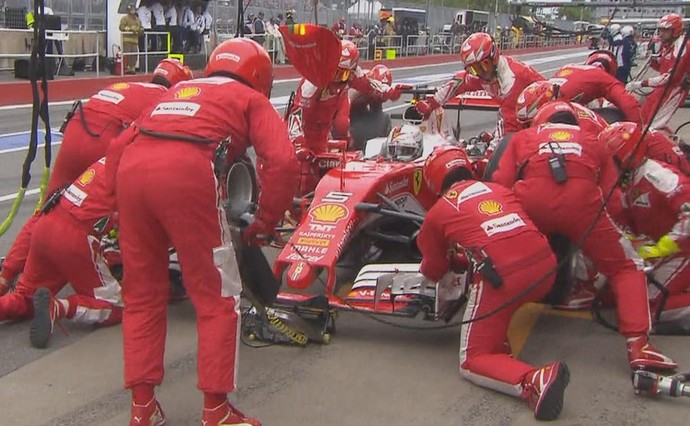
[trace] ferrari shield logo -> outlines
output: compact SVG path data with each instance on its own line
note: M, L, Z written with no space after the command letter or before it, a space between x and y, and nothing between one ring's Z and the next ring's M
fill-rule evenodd
M415 195L419 194L422 185L423 179L423 174L422 169L417 169L414 171L413 178L413 190Z

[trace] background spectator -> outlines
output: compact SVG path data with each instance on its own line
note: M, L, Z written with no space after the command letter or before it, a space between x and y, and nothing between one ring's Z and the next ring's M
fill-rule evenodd
M122 17L119 24L119 30L123 32L122 36L123 44L123 65L125 68L125 74L135 74L135 70L138 59L138 51L139 37L143 32L142 24L137 15L137 11L134 4L129 4L127 8L127 14Z

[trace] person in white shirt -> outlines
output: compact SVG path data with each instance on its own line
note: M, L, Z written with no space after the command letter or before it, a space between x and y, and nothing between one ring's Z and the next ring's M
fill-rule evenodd
M194 21L190 28L190 42L187 50L192 53L199 53L202 39L202 35L206 29L206 20L202 11L202 6L199 4L197 4L194 9Z
M194 13L188 1L185 1L180 14L178 18L181 31L181 39L184 44L183 48L183 52L188 52L193 37L191 33L193 24L195 20Z
M148 6L149 1L143 0L137 10L137 15L142 23L142 27L146 33L152 31L152 16L151 11ZM150 50L149 48L150 42L146 42L152 39L144 34L142 34L139 39L139 50L142 52Z
M178 12L177 7L172 0L167 0L164 6L165 8L165 18L168 32L170 33L171 41L171 52L178 53L182 50L180 35L182 35L178 26Z
M154 1L149 5L152 15L152 29L156 32L163 32L167 31L165 24L165 12L162 3L159 1ZM161 35L156 35L152 41L152 51L162 51L167 50L167 38Z

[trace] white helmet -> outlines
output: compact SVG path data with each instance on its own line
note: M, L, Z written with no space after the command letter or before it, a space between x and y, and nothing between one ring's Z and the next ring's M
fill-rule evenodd
M630 25L626 25L621 28L621 35L624 37L632 36L634 33L634 28Z
M621 32L621 28L620 24L612 24L611 26L610 24L609 30L611 34L611 35L615 35Z
M423 135L418 127L406 124L396 126L392 129L383 147L382 155L386 158L391 160L406 161L412 161L420 157L423 151Z

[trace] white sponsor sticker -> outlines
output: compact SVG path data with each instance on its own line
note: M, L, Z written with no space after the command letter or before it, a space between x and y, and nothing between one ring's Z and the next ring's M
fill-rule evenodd
M478 183L473 184L466 188L458 195L457 205L477 196L490 193L492 192L488 186L481 182L476 182Z
M582 155L582 147L579 143L571 142L553 142L551 143L543 143L539 145L539 149L538 154L560 154L565 155L570 154L580 156Z
M98 99L109 103L118 104L125 99L124 95L120 93L108 90L101 90L93 96L94 99Z
M160 115L174 115L193 116L197 113L201 106L197 103L189 102L164 102L157 105L155 109L151 112L151 116Z
M80 189L74 185L70 185L66 190L63 195L66 199L76 206L80 207L88 196L88 194Z
M506 232L526 225L519 215L516 213L510 213L510 214L497 218L486 221L480 225L487 235L491 236L502 232Z

